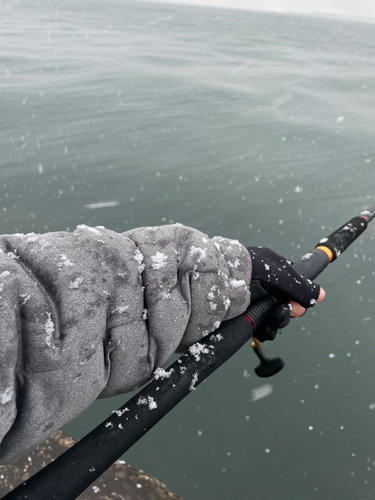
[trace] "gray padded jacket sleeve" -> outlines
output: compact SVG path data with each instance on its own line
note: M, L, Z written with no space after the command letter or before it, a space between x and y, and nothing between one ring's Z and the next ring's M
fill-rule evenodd
M101 227L78 226L74 233L60 232L42 234L2 235L0 241L0 464L10 463L34 447L62 426L76 417L98 397L108 397L130 391L140 386L151 377L156 368L163 366L176 349L190 345L216 329L221 322L242 313L250 302L251 259L246 249L239 242L218 237L211 239L197 230L177 224L168 226L141 228L119 234Z

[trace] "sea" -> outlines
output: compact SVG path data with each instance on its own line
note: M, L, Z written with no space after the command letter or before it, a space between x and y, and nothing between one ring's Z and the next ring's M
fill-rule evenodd
M281 14L126 0L2 0L0 7L0 221L1 233L73 230L79 224L100 225L122 233L132 227L180 223L197 228L211 237L217 235L237 239L246 245L265 246L295 261L331 232L375 203L375 23L370 19L357 20L311 15ZM271 500L363 500L375 497L375 223L317 279L327 292L325 301L291 324L264 348L268 356L281 356L287 366L272 379L260 379L253 373L258 361L248 344L192 393L121 458L129 464L157 478L186 500ZM96 402L62 430L79 439L127 400L129 394Z

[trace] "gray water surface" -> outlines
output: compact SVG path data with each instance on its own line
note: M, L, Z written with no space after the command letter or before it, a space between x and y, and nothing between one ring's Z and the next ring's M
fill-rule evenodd
M128 1L6 0L0 5L0 192L1 232L73 230L77 224L102 225L121 232L133 227L178 222L198 228L211 236L220 235L238 239L246 245L266 245L291 259L297 259L331 231L375 202L375 24L306 16L271 14ZM129 463L157 477L185 499L363 500L374 498L375 480L375 224L319 278L327 293L325 302L291 325L267 348L267 354L283 356L287 367L273 379L261 380L252 371L258 362L248 345L194 392L123 457ZM128 395L96 402L64 430L79 439L125 401Z

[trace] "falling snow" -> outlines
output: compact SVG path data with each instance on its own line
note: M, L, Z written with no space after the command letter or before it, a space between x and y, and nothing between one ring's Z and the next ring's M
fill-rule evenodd
M270 384L265 384L256 388L251 391L251 401L256 401L265 397L269 396L273 391L273 386Z

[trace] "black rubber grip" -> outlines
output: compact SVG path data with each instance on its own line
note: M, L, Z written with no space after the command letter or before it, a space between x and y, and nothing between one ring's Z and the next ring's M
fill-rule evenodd
M254 327L253 330L254 331L265 322L266 322L269 315L274 309L278 305L282 304L283 302L271 296L251 302L244 314L251 319L251 325Z
M321 250L315 249L311 252L306 254L298 261L293 265L294 269L302 276L308 279L313 280L327 267L329 263L329 259L328 255Z

